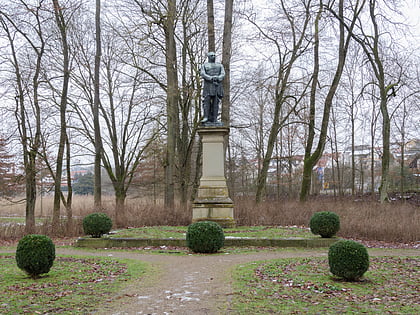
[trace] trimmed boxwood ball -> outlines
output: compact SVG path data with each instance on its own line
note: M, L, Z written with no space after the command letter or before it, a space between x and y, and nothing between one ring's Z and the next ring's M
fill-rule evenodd
M55 259L55 246L50 238L44 235L31 234L23 237L19 242L16 251L16 258L17 266L28 274L33 278L37 278L38 276L49 272Z
M218 223L211 221L201 221L190 224L187 231L186 238L187 245L193 252L200 253L214 253L223 247L225 238L224 233L222 227Z
M83 225L84 233L88 235L90 235L94 238L99 238L104 234L106 234L110 232L112 227L112 221L107 214L97 212L99 213L92 213L86 216L83 220Z
M313 234L318 235L324 238L330 238L336 235L340 228L340 220L338 215L334 212L322 211L323 212L318 212L313 215L310 220L310 229Z
M345 280L352 281L357 280L369 269L369 257L366 247L359 243L351 240L341 240L330 246L328 256L329 265L331 273L338 277L344 278Z

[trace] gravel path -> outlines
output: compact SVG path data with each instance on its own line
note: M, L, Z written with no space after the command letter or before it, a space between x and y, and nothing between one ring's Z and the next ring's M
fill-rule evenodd
M153 272L148 272L143 278L127 287L116 296L110 304L106 304L95 314L118 315L145 314L180 314L184 315L207 314L230 314L229 307L232 292L230 271L234 266L244 263L255 261L280 258L309 257L327 256L327 249L311 250L299 250L295 249L280 251L239 254L195 255L185 256L157 255L143 254L139 252L95 252L67 249L58 249L57 254L101 256L109 256L139 260L151 263ZM371 256L397 255L406 256L420 256L420 250L416 249L408 250L369 250Z

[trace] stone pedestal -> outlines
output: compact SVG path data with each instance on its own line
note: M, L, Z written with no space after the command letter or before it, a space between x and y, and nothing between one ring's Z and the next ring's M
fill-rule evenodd
M202 221L213 221L218 223L223 227L234 227L235 223L233 215L233 203L229 196L224 169L225 158L224 149L224 136L229 135L229 128L220 126L213 126L209 127L201 127L198 131L201 138L203 148L202 157L202 174L197 196L193 204L193 222Z

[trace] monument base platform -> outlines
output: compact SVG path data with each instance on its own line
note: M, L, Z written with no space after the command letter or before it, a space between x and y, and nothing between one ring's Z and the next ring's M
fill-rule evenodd
M229 128L217 125L219 126L208 126L199 128L198 133L201 137L203 152L202 163L202 175L200 179L200 184L198 190L197 197L194 201L193 205L192 222L205 221L211 221L216 222L225 228L235 226L234 214L233 210L234 206L229 194L225 176L224 167L225 160L224 153L224 137L229 134Z
M192 222L207 221L212 221L217 223L224 228L228 228L235 227L236 225L233 214L233 203L204 203L206 202L201 203L196 201L193 205Z

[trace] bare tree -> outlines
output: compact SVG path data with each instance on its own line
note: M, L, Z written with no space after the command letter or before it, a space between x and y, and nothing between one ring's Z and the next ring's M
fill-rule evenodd
M390 181L389 173L390 157L390 134L391 123L389 111L389 102L390 98L396 95L397 86L400 84L397 72L397 76L388 73L385 67L386 58L384 54L384 45L381 40L386 34L381 29L381 20L384 21L384 15L378 11L379 0L369 0L369 25L373 31L369 33L366 21L358 20L357 30L353 31L343 19L339 19L351 33L354 38L362 48L367 58L376 80L375 84L379 91L379 98L380 102L379 106L382 118L382 159L381 182L379 189L381 203L388 200L388 192ZM383 3L385 8L390 7Z
M144 151L152 141L154 137L153 133L149 130L149 124L153 122L155 114L146 100L142 105L142 98L139 94L142 92L139 71L134 71L134 75L128 74L123 74L117 70L120 63L116 63L113 58L117 58L118 49L115 47L111 47L114 52L108 51L104 61L106 72L106 79L104 80L107 84L106 93L108 97L108 101L102 100L100 108L102 116L105 122L103 134L104 142L104 151L102 155L102 160L106 171L111 180L114 189L115 197L115 204L116 226L123 226L126 222L125 200L129 189L143 155ZM128 87L118 85L125 81L130 82Z
M278 61L275 77L274 90L274 110L268 139L266 152L262 163L262 167L257 180L256 202L262 201L263 195L265 190L268 170L278 134L283 124L291 113L295 110L301 98L297 97L290 97L286 94L289 88L292 71L295 63L305 50L308 44L306 41L307 29L310 24L311 10L310 12L311 0L304 4L303 13L298 20L288 8L285 1L281 1L281 6L285 19L284 27L288 27L290 33L277 32L275 28L266 30L259 26L257 22L248 17L248 21L256 27L260 35L275 47ZM281 117L283 105L287 103L289 98L293 104L290 111ZM296 21L301 21L299 27ZM286 38L289 33L290 37Z
M319 23L323 8L322 0L315 23L314 60L314 68L313 72L311 92L309 126L308 124L309 131L305 151L304 165L301 192L300 193L300 200L305 202L310 192L312 173L312 169L321 157L323 153L326 141L331 109L333 101L341 79L351 38L351 32L355 25L357 18L360 14L364 1L357 1L351 8L351 13L349 29L346 35L344 26L340 22L339 34L338 60L334 76L324 101L323 113L318 143L313 153L312 150L315 138L315 108L318 84L319 62L319 47L320 43L319 36ZM344 20L344 1L340 0L338 4L338 11L337 15ZM326 6L328 10L335 12L334 8Z
M140 1L135 1L136 5L133 10L140 10L139 18L133 23L139 32L138 40L144 41L147 46L151 41L154 47L139 57L142 62L136 63L136 67L150 77L151 81L164 91L166 98L166 133L167 149L165 163L165 204L168 209L173 209L175 202L175 191L179 191L180 201L184 206L188 200L187 196L191 183L193 174L191 169L195 164L191 162L192 152L194 147L196 130L199 122L200 90L199 64L202 64L203 41L206 28L201 27L205 25L205 6L200 5L200 1L194 0L180 2L177 7L174 3L168 2L168 7L157 1L152 1L147 4Z
M45 53L46 41L43 28L44 18L42 15L43 11L44 1L40 1L35 7L23 1L18 4L9 6L9 9L17 10L13 13L21 13L21 16L1 10L0 15L2 27L6 34L11 52L12 60L12 65L15 77L16 101L15 117L17 121L22 149L25 173L26 189L26 216L25 229L27 233L33 233L35 229L36 178L37 168L37 159L41 145L41 111L39 95L39 90L42 79L41 78L42 63ZM24 56L20 56L16 44L16 38L19 37L28 45L27 52ZM27 71L23 70L25 60L30 62Z

